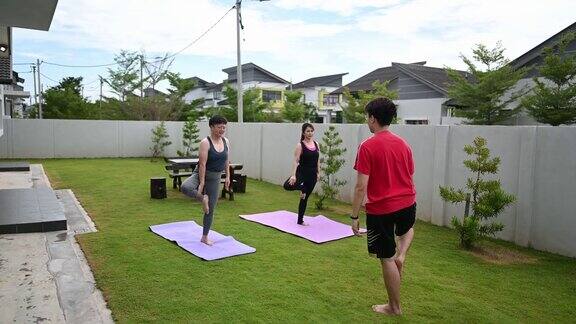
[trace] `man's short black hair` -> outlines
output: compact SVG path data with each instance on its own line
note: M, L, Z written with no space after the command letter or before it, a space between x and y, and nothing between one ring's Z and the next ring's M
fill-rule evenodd
M397 109L395 105L392 100L383 97L379 97L372 100L366 105L365 110L369 117L371 116L375 118L381 126L386 126L390 125L392 121L397 115Z
M210 127L221 124L227 124L228 121L227 120L225 117L217 115L213 116L209 119L209 125Z

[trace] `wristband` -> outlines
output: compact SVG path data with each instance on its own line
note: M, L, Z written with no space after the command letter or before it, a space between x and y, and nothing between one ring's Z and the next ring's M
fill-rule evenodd
M359 219L359 216L353 217L355 216L350 216L351 219L355 220Z

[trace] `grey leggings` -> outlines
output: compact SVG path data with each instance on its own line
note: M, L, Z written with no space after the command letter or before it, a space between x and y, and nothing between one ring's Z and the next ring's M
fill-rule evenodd
M219 186L222 172L218 172L206 171L205 177L204 194L208 195L209 199L209 212L203 215L203 235L208 235L210 229L213 221L214 209L218 200L219 194ZM199 176L198 172L193 172L191 176L184 181L181 186L181 191L186 195L199 201L202 201L203 197L203 193L198 192L199 180Z

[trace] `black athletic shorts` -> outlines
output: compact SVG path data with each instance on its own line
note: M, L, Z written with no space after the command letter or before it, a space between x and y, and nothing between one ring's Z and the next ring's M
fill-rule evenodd
M407 233L414 225L416 216L416 202L411 206L389 214L378 215L368 214L366 219L367 225L367 234L368 250L369 254L374 255L379 258L392 258L396 252L396 247L395 236L401 236Z

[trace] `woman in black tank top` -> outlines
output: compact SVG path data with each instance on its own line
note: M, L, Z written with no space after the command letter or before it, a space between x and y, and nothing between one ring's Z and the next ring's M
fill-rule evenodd
M301 225L308 225L303 220L309 196L312 192L316 184L319 173L319 148L317 143L313 140L314 128L312 124L305 122L302 126L302 130L300 142L296 146L292 171L291 176L283 185L286 190L301 190L297 223Z

